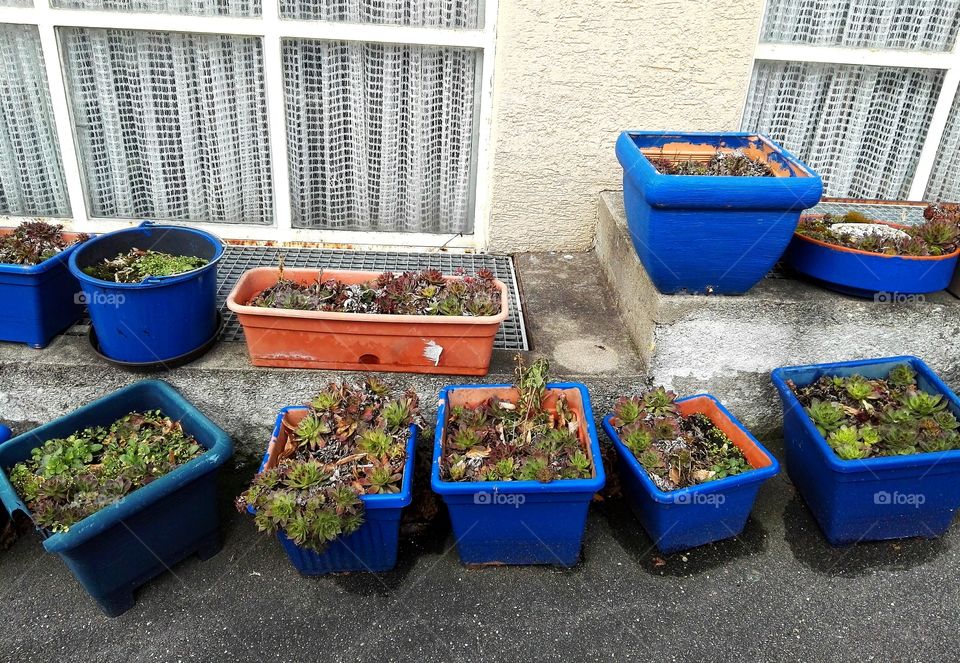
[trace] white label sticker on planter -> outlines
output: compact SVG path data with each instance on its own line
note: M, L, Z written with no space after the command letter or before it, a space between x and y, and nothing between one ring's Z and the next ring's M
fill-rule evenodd
M423 353L424 357L433 362L435 366L438 366L440 358L443 348L432 340L430 340L425 346Z

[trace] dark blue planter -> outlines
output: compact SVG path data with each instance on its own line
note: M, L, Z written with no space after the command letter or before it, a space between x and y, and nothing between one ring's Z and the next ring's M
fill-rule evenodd
M134 606L134 590L192 554L206 559L216 554L221 545L218 529L217 470L234 454L231 438L164 381L139 381L82 407L70 414L16 437L0 446L0 497L8 513L18 510L30 515L7 478L6 471L18 462L28 459L32 450L50 439L65 437L86 427L107 426L133 411L158 410L178 421L208 452L74 525L67 532L54 534L41 530L46 550L59 555L83 586L108 616L115 617Z
M142 363L159 362L182 357L206 344L217 331L217 309L216 305L217 265L224 252L223 242L211 234L193 228L157 225L147 222L140 226L105 234L83 245L69 257L70 271L79 281L86 298L90 315L102 353L114 361ZM133 248L206 258L210 262L201 268L171 277L151 277L140 283L115 283L92 278L81 270L126 252Z
M68 269L68 259L77 247L73 246L37 265L31 266L0 264L0 341L25 343L37 348L45 347L55 336L68 328L82 316L84 307L79 285Z
M588 391L581 383L550 383L547 388L568 390L571 408L578 412L586 427L590 453L595 465L595 477L587 479L567 479L544 483L532 481L486 482L454 482L441 480L440 473L443 434L453 394L478 403L495 394L512 388L505 384L449 386L441 390L437 418L431 484L433 491L442 497L448 508L461 561L466 564L545 564L569 567L575 565L579 559L589 506L595 493L604 486L605 476Z
M626 131L619 136L615 151L624 171L624 201L631 238L638 255L655 286L663 293L693 293L742 294L758 282L780 259L798 223L800 212L818 203L823 187L819 176L783 148L765 136L747 133L698 133ZM667 157L698 150L710 153L717 147L742 148L751 156L761 155L779 172L777 177L679 176L659 174L641 150L653 155L661 151Z
M960 417L960 400L922 360L911 356L896 357L779 368L773 371L772 378L783 402L785 452L788 475L808 505L832 545L842 545L865 541L912 537L938 537L947 530L960 503L960 450L855 460L841 460L819 433L787 383L790 379L799 387L808 385L822 376L849 376L857 373L869 379L885 378L894 366L907 362L917 373L918 386L924 391L944 395L954 415Z
M949 285L960 255L960 251L944 256L891 256L836 246L796 234L787 249L783 257L784 264L796 272L812 279L824 287L847 294L861 297L876 298L882 302L885 295L890 302L898 294L919 294L935 292L944 289Z
M296 545L282 531L278 533L278 537L292 564L302 575L309 576L348 572L384 572L395 568L397 559L400 523L403 508L411 504L417 429L416 425L411 425L406 447L407 456L405 461L401 492L394 494L362 495L361 499L365 506L364 523L354 533L331 542L325 551L321 553ZM264 471L272 449L282 433L284 417L290 411L309 411L306 406L292 406L282 409L278 415L270 444L258 471Z
M708 393L676 400L683 414L704 413L741 448L755 469L733 476L669 492L659 489L631 451L624 445L611 421L614 415L606 415L602 425L615 445L622 487L633 511L660 551L664 553L672 553L739 535L743 531L761 484L779 472L779 463L721 403Z

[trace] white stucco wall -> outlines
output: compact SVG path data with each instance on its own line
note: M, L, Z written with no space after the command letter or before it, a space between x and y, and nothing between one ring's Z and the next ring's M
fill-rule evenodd
M492 251L577 250L591 247L597 215L599 190L621 187L621 170L614 154L615 139L623 129L736 130L746 95L764 0L500 0L492 125L491 217L486 245Z

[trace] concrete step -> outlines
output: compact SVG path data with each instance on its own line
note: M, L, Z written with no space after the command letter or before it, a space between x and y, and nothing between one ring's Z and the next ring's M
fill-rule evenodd
M81 405L139 379L156 376L169 382L234 437L240 457L248 462L263 455L278 410L286 405L303 403L330 381L361 381L363 374L350 372L252 368L243 342L221 342L201 359L172 371L146 375L129 372L102 361L91 349L85 337L63 335L42 351L16 344L0 343L0 418L18 433L76 409ZM566 254L529 254L517 256L516 265L523 293L532 356L546 356L551 362L553 379L583 381L591 390L596 418L600 419L620 393L635 389L644 379L643 363L633 348L594 252ZM432 422L439 390L449 384L513 382L513 352L495 351L489 375L481 378L454 376L381 373L381 377L397 390L414 388L420 396L425 417Z
M779 437L781 418L780 402L768 377L771 370L780 366L906 354L919 355L952 386L960 387L960 359L954 342L960 332L960 302L945 291L908 301L872 301L841 295L794 278L769 276L743 296L663 295L657 291L636 255L630 239L621 191L601 193L596 244L598 258L613 289L628 331L649 371L650 379L682 394L709 392L720 398L759 438L768 439Z

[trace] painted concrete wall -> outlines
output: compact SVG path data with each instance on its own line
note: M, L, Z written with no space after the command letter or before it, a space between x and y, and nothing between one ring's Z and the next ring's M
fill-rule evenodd
M589 248L593 242L599 190L621 187L621 172L613 150L618 133L624 129L737 129L746 95L764 0L500 0L494 84L492 195L488 249L498 251L572 250Z

